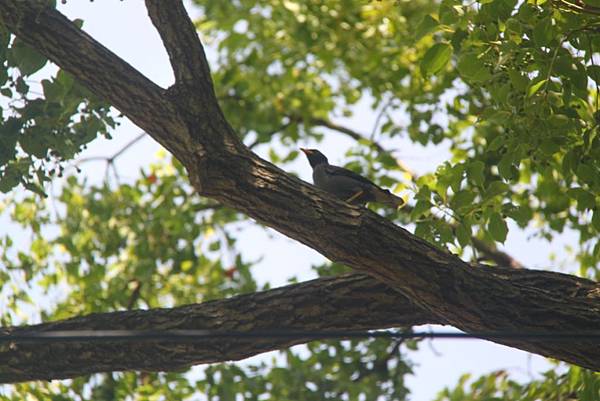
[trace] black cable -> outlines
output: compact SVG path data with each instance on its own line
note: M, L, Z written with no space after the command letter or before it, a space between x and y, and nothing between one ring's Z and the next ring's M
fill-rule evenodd
M304 340L385 338L400 340L413 339L452 339L533 340L561 342L588 340L600 340L600 331L578 332L525 332L509 331L497 332L487 331L466 333L460 332L409 332L387 331L319 331L279 330L269 330L245 332L233 331L198 330L165 330L161 331L147 330L74 330L2 333L0 328L0 343L37 343L82 342L96 343L105 342L128 342L151 341L182 342L199 342L224 338L247 339L265 339L280 338Z

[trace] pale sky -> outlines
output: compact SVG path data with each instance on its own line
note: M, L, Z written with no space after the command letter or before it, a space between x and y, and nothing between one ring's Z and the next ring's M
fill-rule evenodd
M508 370L515 379L525 381L552 367L544 358L485 341L473 340L436 340L432 342L422 342L418 352L410 352L409 358L417 364L414 375L406 377L411 393L410 399L415 401L430 400L445 386L453 387L463 373L471 373L475 376L501 369ZM59 9L70 18L80 18L84 20L84 30L159 85L166 87L172 83L173 79L166 53L148 17L142 0L107 0L99 1L69 0L66 5L59 5ZM265 257L253 270L259 283L270 282L274 286L284 285L288 278L295 276L302 280L315 277L309 266L323 262L323 257L314 251L271 230L266 233L262 228L250 223L240 235L238 247L246 261ZM553 264L549 259L549 250L562 249L565 241L573 241L571 237L549 244L545 242L529 240L527 233L519 232L512 226L506 245L510 253L527 266L534 268L547 268ZM145 138L118 159L117 168L124 179L137 177L140 167L146 166L154 160L148 156L155 154L159 147L151 138ZM404 161L416 172L431 171L448 156L444 150L420 147L402 139L402 154L411 156ZM114 140L97 139L81 157L111 155L140 133L140 129L128 122L122 124L114 134ZM331 134L324 143L318 145L333 163L342 164L344 152L351 142L337 134ZM363 102L356 108L356 115L350 120L338 121L363 132L370 132L376 116L367 106L368 102ZM104 177L104 165L100 163L87 163L82 166L82 174L91 177L91 182L100 182ZM300 157L290 168L310 183L310 166ZM448 330L448 328L431 326L432 330ZM317 145L313 143L298 143L299 146ZM258 153L266 153L266 148L258 149Z

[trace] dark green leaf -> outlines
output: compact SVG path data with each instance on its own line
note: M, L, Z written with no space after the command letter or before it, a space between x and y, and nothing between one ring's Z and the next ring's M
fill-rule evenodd
M592 218L592 224L597 231L600 232L600 208L598 208L594 210Z
M467 165L467 174L470 179L478 185L482 186L485 182L485 178L484 174L485 164L481 161L477 160L472 162Z
M470 244L471 240L471 236L470 227L467 229L461 222L456 228L456 236L460 245L463 247L465 247Z
M493 181L488 187L485 194L486 198L488 198L499 195L504 194L508 192L510 188L506 183L499 181Z
M471 207L474 200L477 195L471 191L467 190L462 190L455 194L451 201L452 208L456 210L460 210Z
M555 39L555 34L552 23L552 19L549 15L539 21L534 27L533 32L533 38L538 46L548 46L553 39Z
M513 158L511 154L508 153L503 156L498 164L498 170L500 174L501 177L507 180L509 180L513 178L513 174L512 167L513 169L513 164L512 160Z
M493 213L490 218L488 225L488 229L493 238L497 241L503 243L505 242L507 236L508 230L507 224L499 213Z
M581 181L592 186L598 177L598 171L595 171L591 165L584 163L580 163L577 168L576 174Z
M19 68L21 74L25 76L33 74L43 68L47 61L46 57L45 57L21 41L16 39L9 51L9 57L11 64Z
M595 65L591 65L587 67L588 75L594 80L597 85L600 85L600 66Z
M459 72L467 81L480 82L485 81L491 78L491 74L488 67L486 67L483 61L478 58L477 54L473 53L467 53L462 55L459 59L458 63L457 68Z
M416 204L411 213L411 216L416 219L417 218L421 217L424 213L428 213L433 205L428 201L424 200L419 200Z

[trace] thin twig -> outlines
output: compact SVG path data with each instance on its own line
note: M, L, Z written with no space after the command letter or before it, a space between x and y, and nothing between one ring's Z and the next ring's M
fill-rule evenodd
M564 0L555 0L551 2L558 8L564 7L564 8L574 12L579 13L595 15L600 15L600 8L592 6L580 0L574 0L571 2Z
M108 182L109 178L109 173L111 168L118 186L120 183L120 177L117 169L115 164L115 160L121 156L121 155L146 136L146 132L143 132L131 140L127 143L120 149L111 156L93 156L80 159L75 162L75 168L78 168L81 164L89 162L98 161L102 161L106 162L105 181Z
M394 98L390 98L383 106L379 113L378 114L375 120L375 122L370 135L370 139L373 143L374 141L375 135L379 126L381 119L387 110L391 105Z
M594 55L592 45L589 34L586 35L587 39L589 48L590 59L592 67L593 66L595 66L594 61ZM599 92L599 87L598 83L594 78L595 87L596 91L595 96L595 112L597 113L599 109L599 96L598 98Z
M142 132L137 136L125 145L111 157L110 156L109 160L113 161L126 151L132 146L146 136L146 132Z
M280 132L289 127L293 122L291 120L287 122L286 122L276 129L268 133L267 134L268 137L271 137L279 132ZM246 146L250 149L252 149L261 143L258 138L253 141L253 142Z
M399 168L411 176L411 181L416 181L413 179L415 175L402 161L395 157L393 155L392 151L386 149L380 144L376 141L370 140L361 134L354 130L350 128L331 122L331 121L318 118L312 118L309 122L314 125L322 126L330 129L344 134L358 141L364 140L369 141L372 146L379 152L383 154L387 154L395 160Z

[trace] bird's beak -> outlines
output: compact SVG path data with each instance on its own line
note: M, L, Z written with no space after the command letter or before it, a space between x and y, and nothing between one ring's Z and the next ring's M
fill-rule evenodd
M305 148L300 148L301 151L307 155L310 155L308 154L312 153L309 149Z

